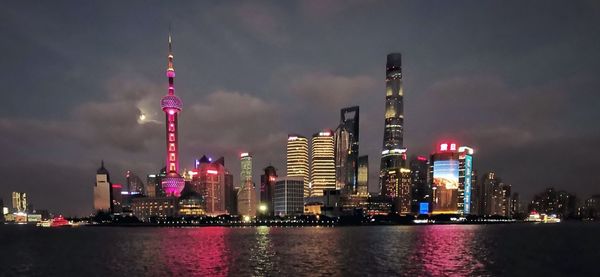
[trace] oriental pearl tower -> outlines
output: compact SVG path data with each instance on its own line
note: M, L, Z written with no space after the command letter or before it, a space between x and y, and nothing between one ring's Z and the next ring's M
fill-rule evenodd
M182 109L182 101L175 93L174 85L175 71L173 65L173 58L171 33L169 34L168 43L169 47L167 75L169 85L168 90L168 94L161 98L161 107L165 114L166 118L166 148L167 152L166 159L166 176L162 181L161 185L163 190L167 196L175 196L179 197L185 183L183 178L179 175L178 136L178 116Z

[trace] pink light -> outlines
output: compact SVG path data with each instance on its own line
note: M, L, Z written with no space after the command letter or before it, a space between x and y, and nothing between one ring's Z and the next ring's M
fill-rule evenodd
M175 111L176 110L170 109L169 108L168 112L170 115L174 115Z
M456 144L454 143L453 142L450 146L450 150L455 151L456 149Z
M418 156L417 159L420 161L427 161L427 158L422 156Z
M218 171L216 170L207 170L207 173L213 175L217 175L218 173Z
M114 184L110 187L115 188L122 188L122 185L118 184Z

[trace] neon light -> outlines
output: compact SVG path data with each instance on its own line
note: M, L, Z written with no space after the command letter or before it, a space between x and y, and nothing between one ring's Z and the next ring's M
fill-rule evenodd
M122 188L122 185L118 184L114 184L110 187L115 188Z
M293 141L298 139L298 137L296 136L290 136L289 138L288 136L288 141Z
M452 151L456 151L456 144L454 143L453 142L450 146L450 150Z
M420 204L419 202L419 214L428 214L429 212L429 203L425 202L421 202Z
M242 157L248 157L249 155L249 153L241 153L240 156L240 157L244 158Z
M447 151L448 149L448 144L446 143L444 143L440 145L440 151Z
M465 152L469 155L473 155L474 154L474 150L471 148L466 146L462 146L458 148L459 150L457 151L461 152Z
M416 158L420 161L427 161L427 158L423 156L419 156Z
M218 174L218 171L216 170L207 170L208 175L209 174L216 175Z
M329 132L321 132L320 131L319 136L331 136L331 133Z

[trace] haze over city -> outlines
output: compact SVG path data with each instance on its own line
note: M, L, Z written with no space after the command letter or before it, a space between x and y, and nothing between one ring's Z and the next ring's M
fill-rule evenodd
M7 158L0 160L0 170L3 174L0 196L7 201L11 191L26 191L32 204L71 215L88 215L92 210L94 175L103 159L115 182L123 182L126 169L143 175L155 173L164 166L164 118L158 101L166 92L165 72L168 26L172 26L177 73L177 93L185 102L180 120L180 167L192 169L194 159L206 154L216 158L224 155L226 166L238 180L240 152L253 153L256 184L262 168L271 164L284 173L286 140L289 132L310 136L317 131L338 126L340 108L356 105L361 106L360 152L370 156L370 191L376 191L383 130L386 53L402 52L405 127L404 142L410 155L431 155L440 141L452 141L474 147L474 168L482 172L494 170L527 200L535 193L551 186L586 197L600 189L600 177L597 173L600 133L596 119L600 117L599 76L600 70L600 4L583 0L567 6L560 2L548 1L543 3L450 1L444 2L339 1L190 3L181 7L158 2L146 6L139 2L86 2L54 1L50 3L4 3L0 15L3 61L0 76L4 89L0 112L0 150Z

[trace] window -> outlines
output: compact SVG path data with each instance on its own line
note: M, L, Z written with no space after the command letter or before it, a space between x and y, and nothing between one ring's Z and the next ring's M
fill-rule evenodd
M174 142L175 140L175 134L171 133L169 135L169 141Z
M169 146L169 151L175 151L175 144L174 143L170 143Z
M175 153L171 153L170 156L170 161L175 161L176 159Z

